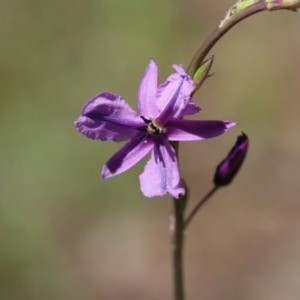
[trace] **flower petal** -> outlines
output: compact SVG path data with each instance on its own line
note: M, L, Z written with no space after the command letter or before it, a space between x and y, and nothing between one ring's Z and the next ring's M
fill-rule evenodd
M150 61L146 69L140 84L138 95L138 102L139 114L147 118L153 118L158 115L158 111L156 99L157 87L158 73L158 69L156 64L154 60L150 60Z
M184 114L193 114L201 110L191 101L190 94L190 89L186 87L190 85L190 79L187 75L183 76L179 75L181 76L177 76L177 79L172 81L168 84L165 87L161 92L160 96L157 103L161 102L165 104L159 116L155 119L159 124L164 125L169 120L175 118L180 118L184 116Z
M158 87L157 100L160 111L163 111L169 105L171 100L179 86L181 85L180 89L180 93L178 95L178 99L174 99L174 103L172 105L173 113L172 117L179 118L185 115L195 114L201 110L190 98L191 93L194 89L194 83L190 76L188 75L182 67L177 65L173 65L174 69L178 72L169 76L165 82Z
M185 194L184 186L180 176L178 168L178 164L175 151L169 143L165 142L162 144L155 144L154 148L152 152L150 160L147 163L142 174L140 176L140 183L141 189L143 193L146 197L163 196L167 193L171 194L172 197L177 198L181 195Z
M191 93L194 91L195 85L194 81L193 80L186 72L181 65L175 65L174 63L173 68L176 70L177 74L174 74L185 78L185 81L183 85L181 93L182 93L182 96L188 98L185 100L188 100L186 106L177 117L180 118L186 115L190 115L198 113L201 109L194 103L190 97Z
M75 122L78 131L90 138L95 139L121 141L126 140L132 137L136 134L136 128L144 126L144 122L142 120L120 96L107 92L102 92L94 97L83 107L81 115Z
M183 117L187 115L193 115L201 111L201 108L195 104L191 99L187 104L185 108L181 111L180 118Z
M101 177L104 178L108 178L117 175L126 171L133 166L149 153L153 147L153 144L151 140L144 140L140 138L134 138L127 143L113 156L109 160L104 166L102 170Z
M180 107L183 110L186 106L187 102L180 101L184 99L180 97L180 93L183 86L184 80L183 78L179 79L180 80L170 82L162 91L159 100L158 98L158 103L161 102L165 105L162 109L159 115L155 120L158 124L164 125L169 119L176 118L177 112Z
M215 121L211 120L207 121L199 120L189 120L175 119L177 120L172 120L168 122L168 126L167 131L168 140L173 141L186 141L201 140L210 138L215 137L224 133L232 127L236 125L237 123L229 121Z

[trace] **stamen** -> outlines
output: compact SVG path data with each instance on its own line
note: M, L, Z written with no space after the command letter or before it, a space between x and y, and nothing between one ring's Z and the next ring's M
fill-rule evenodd
M141 118L147 125L144 129L146 131L147 135L153 135L157 136L163 133L164 133L164 129L157 125L153 120L145 118L144 116L140 116Z
M151 123L152 121L151 120L144 117L145 116L140 116L143 121L147 124Z

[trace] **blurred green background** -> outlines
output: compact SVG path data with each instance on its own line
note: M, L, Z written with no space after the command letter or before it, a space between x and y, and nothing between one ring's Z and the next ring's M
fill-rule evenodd
M114 299L147 300L172 299L171 264L168 230L168 216L173 211L170 198L143 199L139 190L138 177L143 168L143 162L121 176L103 181L98 179L102 165L121 145L89 140L76 132L73 123L85 101L100 90L110 90L121 95L135 107L137 90L142 73L150 58L154 58L159 65L161 82L172 72L172 63L187 65L199 45L218 23L233 1L176 0L98 0L74 1L2 0L0 12L0 108L0 299L11 300ZM266 300L299 299L300 291L300 149L299 132L300 58L299 14L281 11L256 15L242 23L223 38L214 50L215 60L212 77L195 97L202 109L201 119L228 119L240 121L239 126L220 138L203 142L183 144L181 150L181 170L190 187L191 205L210 188L214 168L227 152L242 130L250 136L251 148L243 169L231 186L222 190L206 205L188 231L185 259L187 299L226 300Z

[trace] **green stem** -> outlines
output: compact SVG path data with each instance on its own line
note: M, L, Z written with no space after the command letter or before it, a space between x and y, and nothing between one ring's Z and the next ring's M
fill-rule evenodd
M220 40L222 36L226 34L230 29L241 21L259 12L268 10L270 11L277 10L281 10L300 11L300 0L239 0L236 4L231 7L224 16L219 24L203 43L197 51L190 63L187 70L189 74L193 77L207 55L216 43Z
M238 13L229 17L231 9L229 10L220 23L215 29L208 37L203 43L197 51L192 60L187 70L190 75L193 76L209 52L221 37L227 33L232 27L244 19L258 12L266 10L266 6L264 1L260 1L246 8Z
M174 207L174 217L171 230L172 232L172 240L173 262L174 298L176 300L184 300L184 284L183 261L184 236L184 211L186 203L186 197L181 197L178 199L173 199Z
M185 230L195 215L199 210L207 201L219 188L221 186L214 186L197 204L190 213L185 222L184 223L184 228Z

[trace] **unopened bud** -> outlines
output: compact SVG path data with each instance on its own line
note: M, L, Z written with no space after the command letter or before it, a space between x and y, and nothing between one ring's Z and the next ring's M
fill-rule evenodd
M266 0L266 3L267 9L271 10L286 9L295 11L299 11L300 9L300 0Z
M216 171L214 177L214 184L217 186L221 186L228 185L234 178L241 167L245 158L249 145L249 140L246 134L242 133L237 139L235 144L230 151L224 160L217 166Z
M194 75L192 76L195 83L195 87L191 95L192 97L196 92L200 87L201 87L205 80L211 76L210 73L211 68L214 60L214 56L211 56L210 58L206 60L198 67L194 73Z
M214 60L214 56L211 56L211 57L202 63L195 72L193 78L194 81L199 81L208 76L212 65Z

